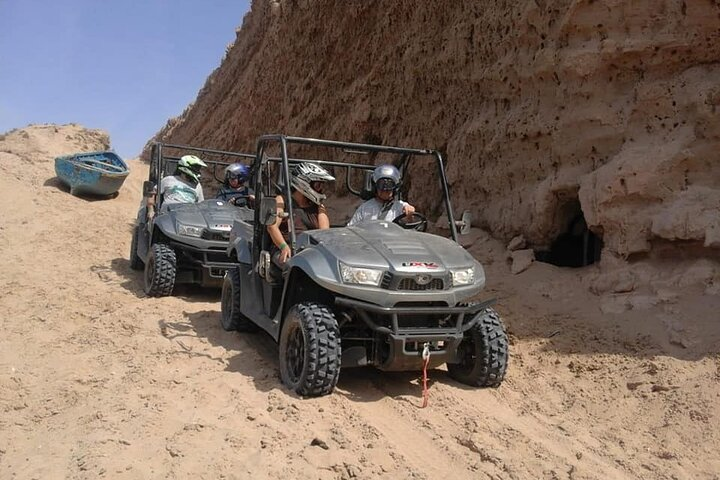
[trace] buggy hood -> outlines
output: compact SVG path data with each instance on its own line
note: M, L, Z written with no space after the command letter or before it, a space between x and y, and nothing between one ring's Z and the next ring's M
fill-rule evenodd
M462 247L450 239L431 234L404 229L393 223L381 221L373 221L351 227L337 228L326 230L315 230L308 233L309 241L326 250L329 255L348 265L391 270L412 273L423 271L440 273L450 269L465 268L476 266L481 268L478 262Z
M201 228L207 231L216 232L229 232L235 220L239 220L246 221L252 218L252 211L243 207L238 207L216 199L213 199L193 204L173 204L167 206L167 219L164 227L174 231L176 230L178 224L194 227Z

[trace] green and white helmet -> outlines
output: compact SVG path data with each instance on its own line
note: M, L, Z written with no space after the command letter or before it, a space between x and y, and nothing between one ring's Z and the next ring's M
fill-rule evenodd
M191 178L198 182L199 182L201 174L200 173L201 168L208 166L198 157L194 155L183 155L178 162L177 169L181 172L187 175Z

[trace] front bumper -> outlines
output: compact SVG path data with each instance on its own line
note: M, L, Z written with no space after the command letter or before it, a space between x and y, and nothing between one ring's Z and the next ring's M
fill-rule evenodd
M180 283L193 283L208 287L216 287L221 286L226 271L237 264L233 259L227 255L227 245L205 248L199 248L171 240L170 244L176 252L178 260L178 274L177 281Z
M334 302L337 306L355 311L360 319L379 337L386 340L385 348L377 351L371 362L381 370L394 371L416 370L422 368L422 351L425 343L430 344L430 357L429 366L433 368L446 363L458 363L457 348L464 337L464 333L478 323L485 310L495 303L495 299L456 307L438 306L409 306L385 307L362 301L337 296ZM450 316L455 322L447 322L452 326L424 327L403 326L399 318L414 315L425 315ZM389 317L389 326L379 325L373 319L371 315Z

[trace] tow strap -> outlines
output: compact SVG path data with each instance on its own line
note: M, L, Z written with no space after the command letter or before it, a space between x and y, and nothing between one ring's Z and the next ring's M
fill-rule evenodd
M423 348L422 356L423 360L423 376L422 380L423 384L423 392L422 394L423 400L421 408L426 408L428 404L429 396L428 385L427 387L428 378L427 369L429 364L430 356L429 343L425 342Z

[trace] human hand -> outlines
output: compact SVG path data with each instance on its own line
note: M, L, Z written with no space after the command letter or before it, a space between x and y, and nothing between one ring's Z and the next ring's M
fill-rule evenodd
M291 251L290 247L286 244L285 244L284 248L282 248L280 252L279 259L280 263L284 263L288 261L292 254Z
M409 216L413 214L415 211L415 207L409 204L405 204L405 205L403 208L403 213Z

